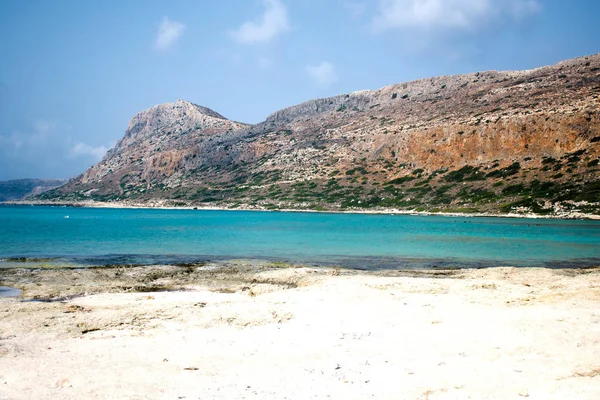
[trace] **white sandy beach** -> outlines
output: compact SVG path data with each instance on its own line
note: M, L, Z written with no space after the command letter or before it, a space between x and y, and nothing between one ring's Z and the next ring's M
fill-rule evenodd
M249 286L227 290L204 286L188 287L186 292L132 293L100 293L58 302L24 302L17 299L0 299L0 399L369 399L597 399L600 394L600 269L579 272L560 270L500 268L462 271L436 275L391 276L307 268L287 268L258 272Z

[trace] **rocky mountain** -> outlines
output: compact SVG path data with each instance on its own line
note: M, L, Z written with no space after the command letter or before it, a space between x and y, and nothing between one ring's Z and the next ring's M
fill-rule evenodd
M30 196L35 196L65 184L68 180L56 179L45 180L41 179L23 179L19 180L0 181L0 202L9 201L20 200Z
M102 161L62 187L38 196L38 200L69 202L89 201L141 203L151 205L214 206L332 210L376 208L460 212L533 212L547 214L566 212L600 213L599 157L600 153L600 53L528 71L485 72L425 79L311 101L275 112L262 123L251 125L230 121L214 111L183 101L155 106L134 116L124 136Z

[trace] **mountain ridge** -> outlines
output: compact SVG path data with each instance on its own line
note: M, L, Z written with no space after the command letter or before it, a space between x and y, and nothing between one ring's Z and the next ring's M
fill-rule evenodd
M488 212L527 211L552 214L563 208L597 212L600 193L597 176L600 134L600 53L526 71L492 71L428 78L303 102L274 112L262 122L252 125L231 121L214 111L183 100L158 105L137 113L130 122L124 136L103 160L63 187L41 195L37 199L56 201L112 201L148 204L159 202L178 205L214 205L331 210L381 208L412 210L478 210Z
M68 181L65 179L17 179L13 180L0 181L0 202L20 200L31 196L35 196L47 191L63 185Z

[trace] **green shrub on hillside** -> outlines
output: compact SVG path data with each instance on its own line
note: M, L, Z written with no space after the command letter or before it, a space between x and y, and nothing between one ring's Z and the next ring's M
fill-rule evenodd
M486 178L479 169L479 167L475 167L467 165L458 170L452 171L447 174L444 179L449 182L456 182L471 181L482 180Z

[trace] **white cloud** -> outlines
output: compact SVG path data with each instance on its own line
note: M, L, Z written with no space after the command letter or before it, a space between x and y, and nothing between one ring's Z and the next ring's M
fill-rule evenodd
M186 26L179 22L170 20L168 17L164 17L160 24L155 42L155 48L158 50L166 50L173 46L181 36L185 30Z
M541 6L537 0L380 0L379 12L373 20L373 29L378 32L394 29L452 30L476 30L493 20L509 17L519 19L541 11Z
M87 144L79 142L71 146L69 150L71 156L83 156L88 157L96 161L100 161L104 156L109 149L105 146L93 147Z
M324 61L318 65L314 66L307 66L306 69L307 73L314 79L316 83L322 86L329 86L338 81L336 73L335 68L330 62Z
M231 36L238 42L246 44L251 44L271 41L280 34L290 30L290 25L287 10L284 4L279 0L263 0L265 10L261 17L256 21L249 21L245 22L236 30L231 32Z

